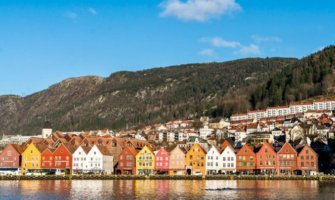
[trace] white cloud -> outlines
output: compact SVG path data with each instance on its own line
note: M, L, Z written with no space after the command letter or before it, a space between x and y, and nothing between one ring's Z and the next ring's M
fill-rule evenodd
M65 13L65 17L66 17L72 20L76 20L78 17L77 13L76 13L72 11L68 11Z
M261 52L259 46L258 46L254 44L251 44L247 46L240 46L242 47L238 50L233 52L236 54L245 55L253 55L251 54L256 55L261 54Z
M201 38L200 41L201 42L207 43L215 47L220 47L231 48L235 48L241 46L241 44L239 42L235 41L231 41L225 40L219 37L215 37L211 38Z
M233 0L188 0L184 1L178 0L167 0L160 4L163 9L161 16L173 16L183 20L196 21L202 22L210 19L219 17L225 14L229 14L235 11L241 10L240 5Z
M210 57L214 56L214 50L212 49L205 49L199 52L201 55Z
M95 9L91 7L89 9L88 7L88 12L93 16L95 16L97 13L96 9Z
M240 47L240 43L235 41L228 41L218 37L215 37L210 40L212 41L210 41L213 46L218 47L234 48L238 47L239 45Z
M280 42L282 41L281 38L280 38L276 36L265 36L253 35L252 37L253 41L257 43L268 42Z

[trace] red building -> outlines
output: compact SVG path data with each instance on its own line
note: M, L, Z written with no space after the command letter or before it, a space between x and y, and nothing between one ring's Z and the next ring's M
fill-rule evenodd
M5 148L0 154L0 168L13 169L17 169L21 167L21 155L23 151L24 151L23 146L15 144L10 144L5 147Z
M118 164L116 172L118 173L116 174L123 174L121 175L128 174L136 174L136 158L137 152L135 148L131 146L129 147L127 146L126 148L125 146L119 155L117 161L118 159Z
M254 173L254 172L256 169L256 155L254 152L254 148L251 146L247 144L246 144L237 152L236 159L237 157L236 170L239 172L246 174Z
M157 173L161 173L168 174L169 168L169 154L167 150L162 147L156 152L155 157L155 169Z
M297 153L293 147L288 143L285 143L279 151L278 150L277 157L277 172L279 175L282 174L292 174L295 172L293 171L297 169Z
M256 153L257 161L256 167L257 169L262 174L276 174L277 165L277 154L274 150L272 146L268 142L264 142L262 146L258 152Z
M54 159L54 168L57 169L65 169L69 171L72 169L72 154L73 154L75 150L71 145L60 143L53 153Z
M305 146L298 150L299 151L300 149L297 160L297 166L299 170L301 170L302 175L315 175L318 170L318 155L310 146L306 145Z
M54 161L53 150L49 148L46 148L42 153L41 155L42 159L41 164L42 162L41 168L44 169L53 169L55 168L54 163Z

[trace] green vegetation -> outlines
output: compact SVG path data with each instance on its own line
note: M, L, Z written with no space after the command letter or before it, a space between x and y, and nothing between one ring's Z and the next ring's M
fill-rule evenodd
M95 77L83 77L68 79L52 86L45 90L26 97L8 96L0 96L0 134L17 133L24 134L39 133L43 125L45 118L52 122L54 130L66 130L115 129L138 127L148 124L164 122L170 120L184 118L194 118L204 115L214 117L229 116L233 113L277 105L284 105L290 102L302 100L322 95L328 97L335 95L335 47L332 46L300 60L292 58L262 58L243 59L220 63L213 63L191 64L161 68L157 68L135 72L117 72L107 78Z
M331 46L321 51L300 60L284 69L280 72L276 74L265 84L257 89L251 97L251 103L254 108L263 108L267 106L283 105L293 101L298 101L313 97L320 95L325 96L331 96L335 94L335 47Z

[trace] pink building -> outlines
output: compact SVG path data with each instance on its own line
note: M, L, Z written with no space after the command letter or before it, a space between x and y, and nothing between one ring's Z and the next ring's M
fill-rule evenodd
M168 151L167 151L162 147L156 152L155 157L155 161L156 159L155 165L155 169L158 174L167 174L169 170L169 155Z

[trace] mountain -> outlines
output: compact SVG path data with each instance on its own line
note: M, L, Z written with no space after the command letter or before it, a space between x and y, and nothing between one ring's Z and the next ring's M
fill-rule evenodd
M117 72L106 78L92 76L67 79L42 91L25 97L13 96L0 96L0 133L27 134L39 133L46 119L52 122L54 130L78 130L101 129L105 128L116 129L131 127L174 119L199 116L205 114L215 116L228 115L233 112L244 111L251 108L250 97L257 88L283 69L297 62L295 58L251 58L219 63L213 63L191 64L161 68L157 68L135 72Z
M332 97L335 95L335 46L329 46L323 50L313 54L298 61L293 64L288 66L281 71L277 73L264 84L259 86L251 96L250 102L255 109L264 108L267 106L286 105L291 102L303 100L317 96Z

